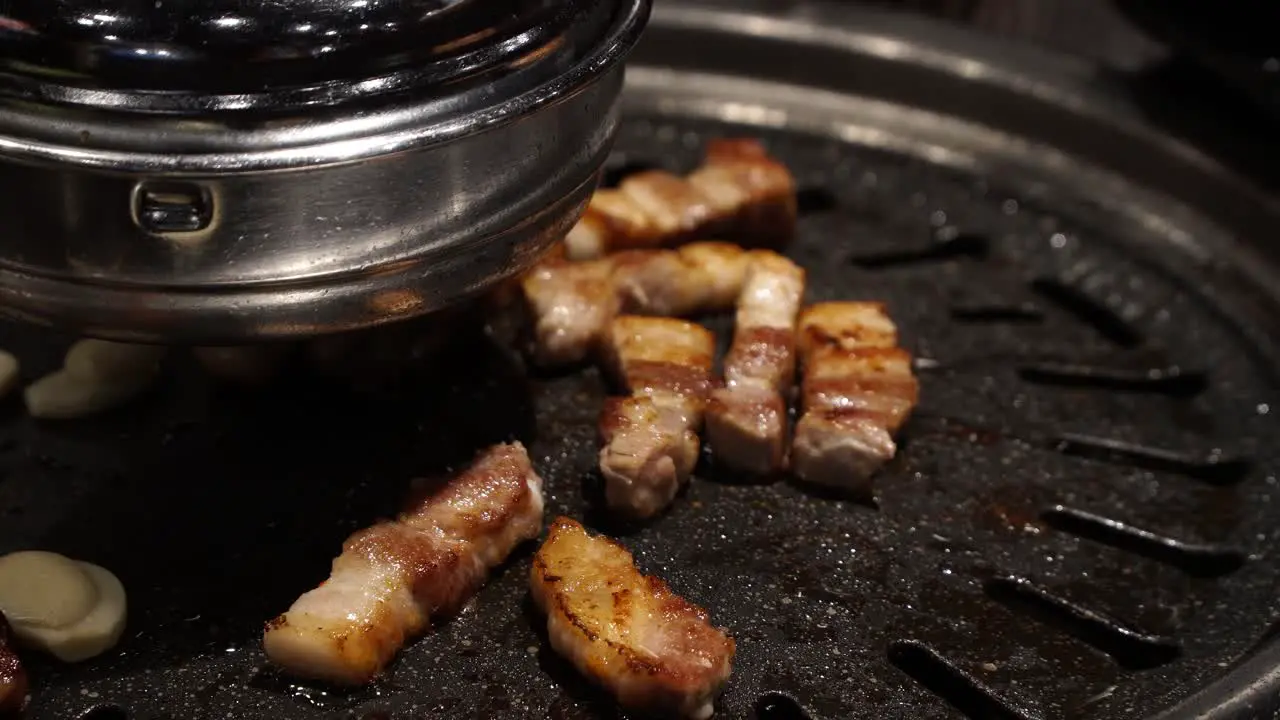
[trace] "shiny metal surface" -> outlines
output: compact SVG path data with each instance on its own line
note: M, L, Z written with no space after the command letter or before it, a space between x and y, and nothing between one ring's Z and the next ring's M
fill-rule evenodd
M0 7L0 94L70 104L125 106L138 110L169 111L179 108L231 106L274 108L303 101L332 103L408 87L429 88L501 68L584 22L584 16L608 14L612 6L579 0L430 0L290 0L268 3L247 3L230 0L107 2L100 0L12 0Z
M648 0L599 3L560 35L493 78L432 93L390 95L373 104L263 116L224 111L184 115L157 115L11 102L0 104L0 212L8 231L0 255L0 306L13 315L107 337L202 342L308 334L355 328L438 309L520 269L575 220L608 153L618 120L616 102L622 80L622 63L648 17ZM608 23L603 30L594 26L601 12Z

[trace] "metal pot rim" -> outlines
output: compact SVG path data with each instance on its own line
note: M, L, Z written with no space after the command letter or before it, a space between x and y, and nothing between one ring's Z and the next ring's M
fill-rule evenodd
M109 112L86 112L43 105L12 103L0 107L0 159L86 170L173 176L221 176L315 168L350 163L445 143L500 127L576 95L623 60L638 40L650 13L650 0L621 0L606 33L575 64L552 79L527 88L520 85L529 80L517 71L489 86L473 88L459 96L412 98L356 114L340 111L325 117L308 116L282 121L278 118L234 127L206 121L194 122L181 116L140 119Z

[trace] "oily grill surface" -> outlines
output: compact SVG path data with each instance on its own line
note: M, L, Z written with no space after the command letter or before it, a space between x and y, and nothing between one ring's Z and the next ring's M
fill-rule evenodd
M922 402L896 461L879 477L876 507L813 495L784 482L755 485L703 471L669 513L645 528L617 528L592 509L597 490L595 422L605 388L595 370L531 379L483 337L459 337L439 362L379 390L354 391L299 374L261 392L218 389L179 363L162 391L116 414L87 422L33 424L13 399L3 404L0 552L35 546L98 563L116 571L130 592L130 628L118 649L88 664L65 668L26 654L34 682L33 718L115 720L235 718L616 718L612 702L587 686L552 652L525 590L531 546L519 550L464 612L406 649L382 682L350 694L294 684L266 668L260 648L261 624L321 580L346 535L394 509L409 479L463 460L487 443L514 437L525 441L548 486L548 517L564 512L621 537L646 571L658 573L734 633L740 650L718 717L823 718L895 718L974 717L1143 717L1207 683L1262 637L1272 615L1279 563L1268 551L1280 533L1274 413L1276 366L1256 317L1219 303L1232 289L1163 241L1045 177L1036 180L964 171L850 140L686 117L633 106L619 141L610 178L644 165L688 170L712 135L758 135L794 170L803 189L799 241L791 252L810 271L810 299L875 299L887 302L908 347L921 359ZM25 359L30 378L57 362L64 343L9 325L0 340ZM1110 455L1061 437L1074 433L1129 444ZM727 344L730 324L709 318ZM1147 457L1152 447L1180 457Z

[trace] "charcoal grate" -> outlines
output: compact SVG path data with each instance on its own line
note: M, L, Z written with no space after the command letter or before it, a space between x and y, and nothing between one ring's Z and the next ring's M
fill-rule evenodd
M1272 622L1280 564L1269 552L1280 534L1275 421L1277 349L1266 341L1273 312L1195 253L1170 242L1170 233L1221 229L1199 215L1173 213L1165 224L1134 222L1135 210L1163 217L1164 199L1132 193L1118 210L1109 185L1084 186L1058 162L1017 164L972 140L961 122L940 125L952 145L898 143L892 129L918 129L906 108L878 126L879 104L836 106L820 89L735 96L733 81L644 63L673 57L664 42L692 31L660 13L629 83L627 113L606 183L640 168L690 169L710 136L759 135L803 184L799 240L791 253L810 273L809 299L885 300L919 363L923 403L905 433L902 453L881 477L874 507L810 494L788 483L746 484L703 472L668 515L643 528L616 528L596 510L595 420L605 387L596 371L527 379L509 355L480 338L460 339L439 368L391 389L357 393L301 376L257 394L226 394L180 363L162 392L100 421L35 425L11 399L0 410L0 553L27 545L55 550L112 567L130 590L131 628L117 652L72 669L33 658L34 718L110 720L481 717L582 719L618 717L613 705L552 653L524 589L530 548L521 550L460 615L405 650L385 679L365 691L343 692L292 683L266 668L258 645L262 623L321 578L345 535L393 508L407 479L457 462L481 445L509 437L524 439L548 483L549 513L567 513L622 537L643 566L710 611L738 639L739 657L719 714L730 719L1146 717L1208 682L1252 648ZM63 343L8 325L0 342L28 360L28 377L53 365ZM729 318L705 319L726 338Z

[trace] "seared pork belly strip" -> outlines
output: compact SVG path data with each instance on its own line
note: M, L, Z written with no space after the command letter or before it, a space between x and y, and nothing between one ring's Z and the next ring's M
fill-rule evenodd
M612 280L613 264L608 260L595 260L578 263L552 262L537 266L521 280L531 332L531 358L535 364L545 367L554 367L582 362L595 350L603 330L618 312L619 302Z
M534 362L546 368L581 362L598 350L611 320L620 313L640 315L681 316L731 309L741 290L749 264L749 254L737 246L716 242L693 243L674 250L627 251L596 260L580 262L548 262L535 268L521 281L532 331L532 354Z
M690 477L701 449L698 433L712 380L714 337L705 327L672 318L624 316L615 319L609 329L607 368L629 396L607 398L600 419L601 449L598 462L605 482L605 499L610 508L621 514L639 518L650 518L667 506Z
M17 655L12 632L4 615L0 613L0 718L18 716L22 710L25 703L28 687L27 675L21 662Z
M794 379L797 318L803 298L805 283L805 271L787 258L770 251L753 251L748 276L738 301L734 340L724 362L724 386L713 392L707 407L705 434L717 461L731 468L755 474L766 474L781 470L785 460L787 417L786 399Z
M547 538L535 556L530 577L531 593L536 605L547 615L549 640L556 651L570 660L581 673L611 690L623 707L664 717L707 719L714 713L714 701L730 674L736 644L723 631L711 625L706 611L673 593L662 579L640 574L629 551L606 537L589 535L579 523L562 516L552 523Z
M709 141L703 165L684 178L662 171L644 171L625 178L616 189L597 189L580 221L571 230L565 240L567 256L573 260L594 259L619 250L673 247L699 237L714 237L748 246L771 246L791 240L796 220L795 181L786 167L770 156L758 141L747 139L722 139Z
M533 469L524 446L517 443L497 445L485 451L465 470L443 484L427 484L417 490L397 520L380 522L354 534L344 543L342 554L334 560L330 577L318 587L302 595L287 612L266 624L263 647L271 660L293 675L351 685L369 682L382 670L409 638L422 632L434 617L454 611L479 589L491 568L501 563L519 543L537 536L543 524L542 480Z
M740 293L750 264L750 254L735 245L718 242L701 242L689 244L675 250L628 251L616 253L607 259L613 263L612 281L619 299L621 312L630 314L680 317L703 313L723 311L732 308Z
M810 482L866 494L872 474L897 453L894 437L918 401L918 383L912 371L910 354L897 347L897 333L882 304L861 302L820 303L804 310L800 319L799 339L804 376L802 388L804 414L797 424L790 463L797 476Z

